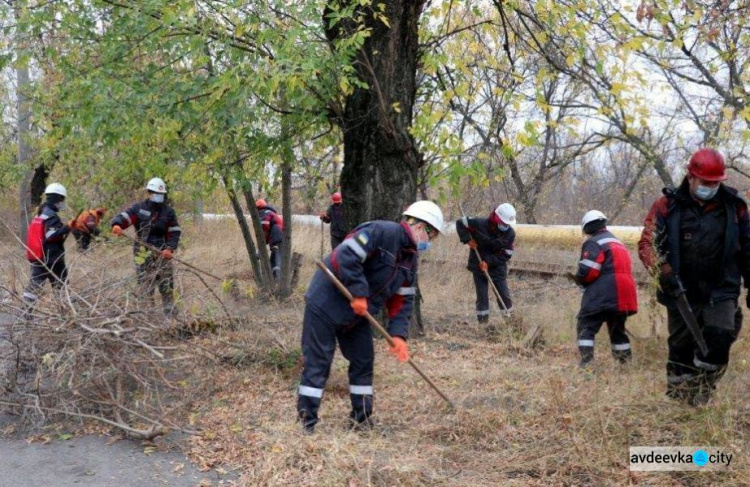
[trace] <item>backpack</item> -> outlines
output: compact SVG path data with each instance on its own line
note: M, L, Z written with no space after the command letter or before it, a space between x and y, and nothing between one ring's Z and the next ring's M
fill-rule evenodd
M32 262L37 261L42 261L44 257L43 245L44 237L44 221L46 218L40 215L33 218L27 229L26 254L28 260Z

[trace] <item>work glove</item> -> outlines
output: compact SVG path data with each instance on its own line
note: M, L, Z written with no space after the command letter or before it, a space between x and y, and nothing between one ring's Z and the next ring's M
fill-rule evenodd
M479 264L479 267L482 272L486 272L488 269L488 265L485 261L481 261Z
M658 279L661 290L665 293L669 295L676 296L680 291L680 286L675 273L671 272L667 274L661 273Z
M123 234L123 229L118 225L114 225L112 228L112 233L117 236L122 236Z
M173 253L171 249L167 248L167 249L162 250L160 254L163 259L169 260L173 258Z
M352 300L350 304L353 310L356 315L362 316L366 315L368 308L367 298L363 297L357 297Z
M477 249L478 247L478 245L476 241L474 240L470 240L468 243L469 248L473 250Z
M273 251L278 251L279 247L277 246L271 246L270 249L273 253Z
M68 222L67 226L72 230L72 229L76 229L80 230L77 225L77 218L73 218Z
M321 221L325 221L325 220L327 217L326 213L322 212L318 214Z
M389 348L389 352L396 357L398 361L403 362L407 362L409 359L409 355L408 346L406 342L403 338L397 336L393 338L394 345Z

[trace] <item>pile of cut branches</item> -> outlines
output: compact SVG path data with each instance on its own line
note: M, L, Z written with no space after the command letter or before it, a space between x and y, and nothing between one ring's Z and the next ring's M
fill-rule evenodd
M68 286L57 292L47 292L30 313L18 293L6 288L7 297L0 310L7 320L0 328L0 385L6 392L0 406L23 415L37 425L56 415L99 421L121 430L131 437L139 439L152 439L173 430L192 432L186 425L187 412L204 384L197 383L190 371L209 362L200 358L211 352L189 342L189 337L196 333L194 323L218 323L214 316L196 316L191 309L191 318L166 318L161 308L151 299L140 297L132 278L109 279L88 275L85 289ZM182 308L190 305L183 301ZM178 293L184 301L186 295Z

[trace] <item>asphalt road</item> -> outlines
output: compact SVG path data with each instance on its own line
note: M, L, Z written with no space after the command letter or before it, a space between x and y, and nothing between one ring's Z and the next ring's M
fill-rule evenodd
M0 438L0 487L33 487L48 486L63 487L72 486L123 487L167 486L190 487L201 485L230 485L229 481L222 481L217 472L201 472L180 453L155 451L149 454L144 453L144 447L138 442L123 440L107 445L108 438L86 436L65 441L56 440L47 444L31 443L18 439Z

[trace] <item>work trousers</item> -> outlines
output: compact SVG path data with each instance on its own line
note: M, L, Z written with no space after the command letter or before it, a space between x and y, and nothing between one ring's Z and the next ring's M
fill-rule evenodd
M22 297L28 308L28 312L32 311L38 300L39 293L45 281L49 280L53 289L60 290L67 281L68 276L68 272L63 254L55 259L45 264L38 261L31 262L30 275L30 281L25 290Z
M173 263L169 260L149 255L143 263L137 266L137 275L141 296L151 303L154 292L157 287L161 296L164 313L168 316L174 314L174 271Z
M632 352L630 342L625 330L625 324L628 316L619 312L605 311L585 316L579 317L577 325L578 346L581 356L581 365L585 365L591 362L594 357L594 353L595 337L605 322L607 324L613 357L620 362L624 363L630 360L632 356Z
M338 324L320 312L307 305L305 309L303 321L302 348L304 363L299 389L298 404L298 413L306 428L312 429L318 421L318 412L321 402L325 385L329 376L337 341L343 355L349 362L348 374L351 405L351 419L357 423L363 423L371 416L373 405L373 385L374 351L371 326L363 320L359 320L355 325L345 326Z
M698 393L701 388L711 391L725 372L729 359L730 348L736 339L742 323L742 314L735 300L726 300L715 303L691 303L691 308L699 324L703 336L708 348L708 353L704 356L700 351L696 341L682 316L675 306L667 306L669 336L668 341L669 351L667 369L668 394L672 396L690 396Z
M482 271L478 270L472 270L476 294L476 310L478 323L486 323L489 319L490 312L489 299L489 283ZM494 268L490 268L488 272L504 303L505 307L498 300L498 305L501 310L506 309L509 315L513 312L513 304L510 292L507 283L508 266L499 266Z

